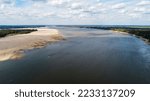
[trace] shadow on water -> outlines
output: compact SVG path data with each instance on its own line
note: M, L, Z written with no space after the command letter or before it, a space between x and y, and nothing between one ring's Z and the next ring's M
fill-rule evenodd
M62 33L67 37L67 40L62 41L55 43L53 43L43 48L29 51L26 51L26 56L19 60L11 60L3 62L0 62L0 83L23 83L55 84L82 84L80 83L89 84L89 83L96 84L102 84L106 83L111 84L117 84L146 83L150 83L150 46L146 44L142 41L132 36L126 35L122 35L108 31L87 29L76 29L66 28L58 30Z

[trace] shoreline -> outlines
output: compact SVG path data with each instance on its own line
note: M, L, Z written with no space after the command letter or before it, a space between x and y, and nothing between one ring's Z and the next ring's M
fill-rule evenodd
M118 32L122 34L127 35L135 36L135 37L140 39L144 41L146 43L150 45L150 41L148 39L138 35L126 32L117 30L111 30L114 32Z
M18 59L24 56L24 50L28 50L36 48L41 48L45 46L49 43L51 42L55 42L61 40L63 40L64 39L62 35L61 35L57 29L40 28L39 29L38 27L36 32L32 32L27 34L20 34L11 36L3 37L5 38L0 38L0 61L12 60L13 59Z

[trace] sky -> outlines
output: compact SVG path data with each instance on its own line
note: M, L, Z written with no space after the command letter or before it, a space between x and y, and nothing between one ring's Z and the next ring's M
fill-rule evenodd
M150 25L150 0L0 0L0 25L34 25L38 24L39 25Z

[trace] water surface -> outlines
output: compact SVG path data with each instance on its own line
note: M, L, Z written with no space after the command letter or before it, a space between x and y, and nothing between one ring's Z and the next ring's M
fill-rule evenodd
M43 48L25 51L26 56L21 59L17 60L11 60L3 62L0 62L0 83L42 83L46 83L51 84L58 83L60 84L65 83L69 84L76 83L83 83L87 84L88 83L101 84L105 83L114 84L123 83L127 84L138 83L150 83L150 45L139 39L133 36L105 30L101 30L81 28L72 28L62 27L57 29L65 36L66 40L50 44Z

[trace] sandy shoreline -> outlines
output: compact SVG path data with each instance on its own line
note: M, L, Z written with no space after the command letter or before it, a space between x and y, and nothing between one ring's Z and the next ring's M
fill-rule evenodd
M32 32L28 34L23 34L11 36L6 37L2 38L0 38L0 61L3 61L11 59L15 59L19 58L23 56L23 50L27 50L35 48L39 48L45 46L47 43L52 42L58 41L63 39L63 36L59 34L59 31L55 29L39 28L38 28L36 32Z

